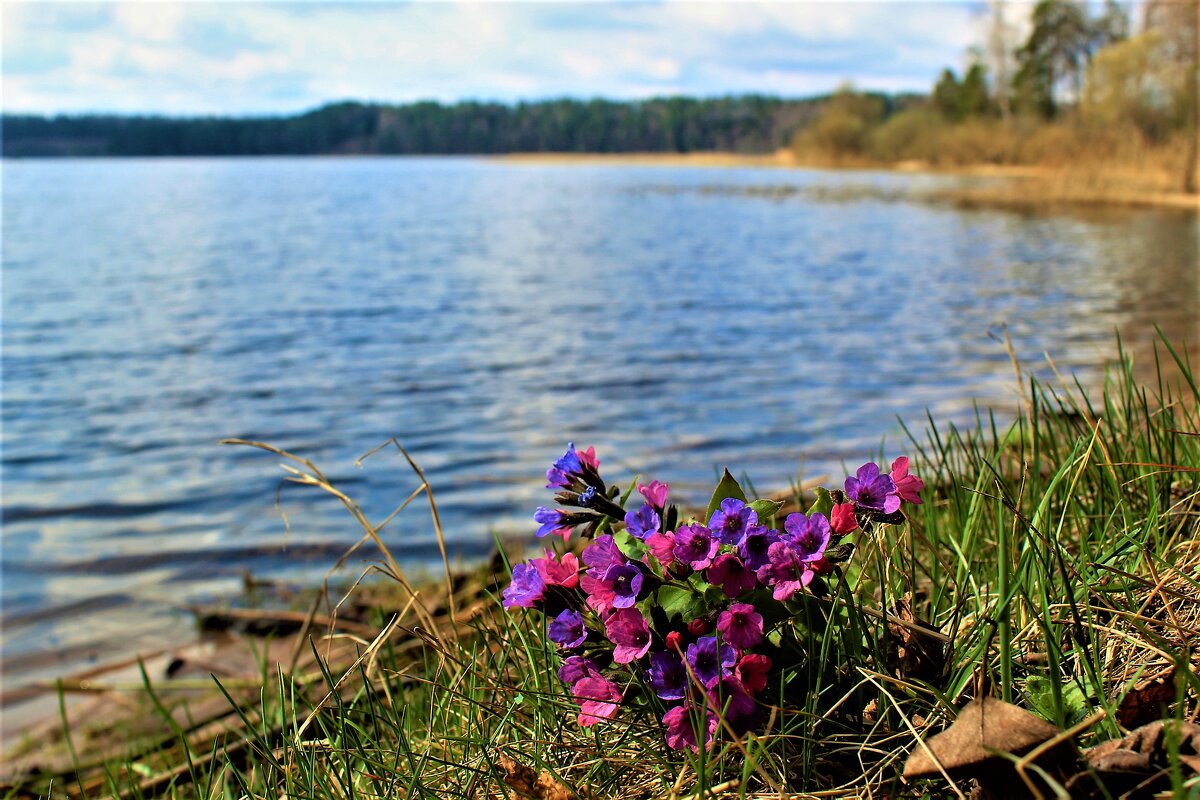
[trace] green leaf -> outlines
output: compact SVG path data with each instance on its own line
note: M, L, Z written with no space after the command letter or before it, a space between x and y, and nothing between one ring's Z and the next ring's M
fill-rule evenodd
M823 488L817 488L815 491L817 498L806 514L810 516L815 513L819 513L829 517L832 511L833 505L833 500L829 491Z
M619 531L612 534L614 543L620 552L628 558L634 561L643 561L646 554L646 548L644 543L639 539L633 536L626 531Z
M705 525L710 520L713 514L719 507L722 501L731 497L745 502L747 498L739 483L726 468L711 498L704 521Z
M705 604L702 596L686 588L668 585L659 587L656 594L658 603L668 618L679 615L684 621L689 621L702 614L705 609Z
M757 514L759 523L773 527L774 525L774 517L784 505L784 503L767 499L757 499L749 505Z
M621 496L620 502L619 504L624 508L637 485L637 481L640 475L633 478L628 487Z
M1029 676L1024 682L1023 693L1030 710L1037 715L1053 723L1058 724L1058 717L1053 686L1050 679L1042 676ZM1088 705L1085 695L1076 683L1072 682L1060 687L1062 718L1067 726L1075 725L1087 715Z

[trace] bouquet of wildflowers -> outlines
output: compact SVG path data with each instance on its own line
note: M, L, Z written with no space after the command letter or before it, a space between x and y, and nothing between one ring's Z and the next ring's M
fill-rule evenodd
M575 529L591 541L578 557L569 550L514 565L511 584L503 591L503 606L538 609L549 618L547 635L565 655L558 673L580 707L578 724L589 727L615 715L622 703L661 711L668 745L675 749L707 747L722 727L739 734L755 729L766 718L759 698L771 683L780 684L785 666L799 656L791 629L807 597L827 594L827 581L852 554L854 545L842 539L854 531L903 522L902 503L920 503L921 480L909 473L906 457L893 461L889 475L870 462L845 480L844 491L817 490L817 500L807 513L790 513L777 530L774 521L783 504L766 498L749 501L728 470L718 484L704 520L681 520L677 506L667 504L668 484L653 481L635 486L643 502L631 512L623 508L634 492L604 483L594 449L576 450L572 443L546 474L560 508L537 508L538 537L557 534L566 542Z

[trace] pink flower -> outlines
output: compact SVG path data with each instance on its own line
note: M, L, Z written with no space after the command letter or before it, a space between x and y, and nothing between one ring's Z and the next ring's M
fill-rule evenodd
M831 527L834 533L841 535L855 530L858 526L854 513L854 507L853 503L842 503L833 505L830 517Z
M666 569L674 562L674 535L671 531L664 533L653 533L644 540L648 550Z
M559 561L552 552L547 550L544 558L537 558L530 561L547 586L558 586L569 589L579 586L579 565L578 560L574 553L565 553Z
M576 456L581 463L590 467L594 470L598 472L600 464L599 460L596 456L594 447L589 447L585 450L576 450Z
M572 692L581 709L578 719L580 725L586 727L591 726L605 719L611 718L615 714L622 699L622 693L617 685L600 675L592 675L581 679L572 687Z
M684 706L676 706L669 710L663 717L663 722L666 727L666 737L667 743L672 749L681 750L690 747L695 753L699 751L697 732L692 717L692 709ZM706 706L703 712L706 728L704 745L705 749L711 742L719 724L715 713Z
M922 480L909 473L909 459L902 456L893 461L891 467L891 477L895 485L895 493L901 500L915 504L923 504L919 494L924 485Z
M736 675L746 690L752 694L756 694L766 687L767 675L771 668L772 662L768 656L762 654L746 653L739 661L735 670Z
M586 602L588 606L603 615L613 610L616 597L612 583L604 580L603 576L597 577L589 571L580 578L580 587L586 595Z
M634 608L623 608L612 614L605 622L607 637L616 645L613 655L614 661L619 664L628 664L642 657L650 650L651 638L648 626L641 612Z
M669 484L654 480L647 484L643 485L639 484L637 489L649 503L660 511L665 508L666 499L668 494Z

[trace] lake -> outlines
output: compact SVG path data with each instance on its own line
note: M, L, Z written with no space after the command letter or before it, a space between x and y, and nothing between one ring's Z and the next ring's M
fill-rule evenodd
M1145 364L1159 323L1175 341L1200 342L1199 224L1196 215L1136 210L1034 215L895 201L897 191L956 179L868 173L517 164L484 159L306 159L7 161L3 162L3 670L7 688L187 640L193 630L186 606L236 595L245 575L314 584L360 532L335 499L299 486L281 489L290 531L274 507L283 474L269 453L217 444L228 436L264 441L311 459L379 521L418 484L394 450L355 466L356 457L395 436L428 472L454 556L466 562L488 554L494 533L532 537L546 468L570 440L597 448L606 476L623 484L636 471L671 482L676 497L699 502L722 465L750 476L759 492L782 489L799 476L842 476L882 447L889 457L906 450L898 417L921 429L926 408L939 420L966 420L975 403L1007 413L1018 400L1000 325L1007 323L1022 360L1046 373L1043 352L1092 387L1115 352L1116 329ZM438 552L425 505L415 504L384 529L389 548L413 570L431 569ZM355 559L340 575L353 579L365 564Z

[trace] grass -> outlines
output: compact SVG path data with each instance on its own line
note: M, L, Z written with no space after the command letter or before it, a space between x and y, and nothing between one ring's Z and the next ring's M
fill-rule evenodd
M320 639L293 670L266 670L255 688L226 688L226 714L204 718L188 716L184 702L145 682L153 707L172 724L152 745L130 741L123 756L55 776L40 775L12 790L15 796L379 798L604 797L963 797L968 789L939 780L906 785L898 778L907 754L950 723L965 700L987 694L1039 711L1062 729L1075 724L1082 747L1122 735L1122 701L1148 679L1175 674L1175 697L1155 712L1193 721L1200 712L1200 394L1185 355L1162 343L1157 382L1141 387L1124 357L1111 370L1103 390L1091 397L1069 379L1051 385L1028 379L1024 410L1011 424L982 409L970 428L943 427L930 418L924 433L910 432L914 471L927 481L926 501L906 525L885 527L863 539L830 597L805 601L804 640L785 693L775 697L767 730L691 756L666 749L656 709L623 708L615 721L586 730L574 723L575 707L554 675L557 657L536 614L504 612L497 598L505 579L495 567L472 576L447 576L457 601L448 602L446 587L399 586L395 613L379 618L381 633L371 641L342 634ZM337 493L312 465L294 459L295 479ZM337 494L364 527L364 539L383 541L380 526L364 518L353 499ZM1176 763L1170 782L1176 797L1198 790ZM380 570L403 580L384 549ZM340 660L328 649L334 640L351 649Z

